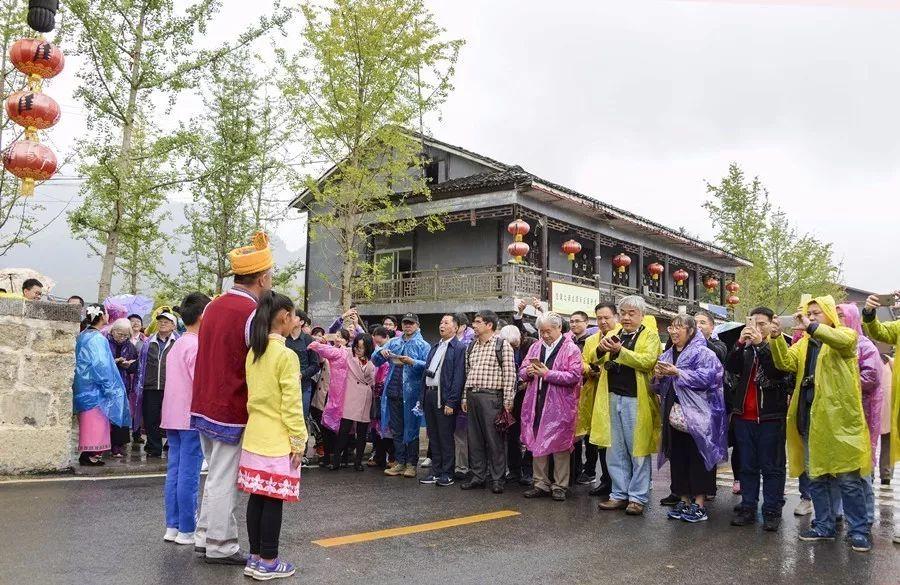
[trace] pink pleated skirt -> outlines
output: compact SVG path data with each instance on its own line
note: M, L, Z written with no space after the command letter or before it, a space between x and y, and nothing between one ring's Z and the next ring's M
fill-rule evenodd
M291 466L290 455L272 457L259 455L242 449L241 457L239 462L238 489L247 493L260 495L291 502L299 501L300 470Z
M92 409L78 414L79 424L79 445L78 447L80 452L97 452L109 450L111 447L110 432L110 424L108 419L98 406Z

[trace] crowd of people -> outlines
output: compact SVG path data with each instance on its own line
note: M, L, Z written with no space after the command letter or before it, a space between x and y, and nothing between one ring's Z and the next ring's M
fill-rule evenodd
M640 517L649 508L653 455L658 469L669 462L672 493L661 500L669 518L694 524L709 519L708 501L716 496L716 469L731 456L739 502L730 524L744 527L761 521L765 531L778 531L781 522L787 472L801 480L801 499L795 515L815 514L801 541L835 540L843 518L852 550L872 549L875 453L880 443L883 482L889 482L893 465L899 458L900 372L891 373L891 358L879 355L871 340L900 346L900 321L881 323L875 315L880 297L869 297L864 310L823 297L803 299L790 332L768 307L755 308L731 346L716 338L714 316L705 310L674 317L663 338L642 296L630 296L594 307L595 327L586 311L564 317L539 310L535 324L525 322L523 301L509 324L487 309L470 316L450 312L441 317L436 344L424 340L417 315L409 313L368 328L354 307L327 328L317 326L287 297L272 291L273 261L265 234L256 234L252 245L230 253L235 286L214 300L192 292L175 311L167 307L154 313L153 333L145 336L140 315L111 320L103 304L85 306L85 328L78 338L74 391L82 465L101 465L106 452L117 458L128 441L144 441L147 457L159 457L167 447L165 540L191 546L210 563L242 565L246 575L261 580L292 575L296 568L278 555L283 502L300 499L300 471L314 456L326 470L381 468L385 477L418 479L421 484L503 493L511 481L527 486L522 496L565 501L577 485L587 485L600 510ZM239 490L247 493L248 554L240 550L235 515ZM420 430L424 423L428 440L428 456L420 463ZM199 476L205 459L209 471L198 510ZM363 463L368 442L372 455Z

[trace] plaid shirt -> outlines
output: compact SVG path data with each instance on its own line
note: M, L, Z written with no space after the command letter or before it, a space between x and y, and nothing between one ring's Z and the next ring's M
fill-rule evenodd
M516 371L513 347L504 339L502 343L502 366L497 364L496 339L500 336L495 336L484 344L477 338L471 342L471 352L467 351L466 358L466 369L467 375L463 400L467 399L468 389L485 389L502 390L504 402L511 403L514 397L516 378Z

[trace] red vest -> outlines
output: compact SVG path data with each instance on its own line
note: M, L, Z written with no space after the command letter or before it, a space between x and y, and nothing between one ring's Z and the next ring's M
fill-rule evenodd
M256 308L256 302L249 293L236 289L232 289L213 301L206 307L201 325L193 386L191 413L215 424L244 427L248 421L245 361L249 350L247 345L248 321Z

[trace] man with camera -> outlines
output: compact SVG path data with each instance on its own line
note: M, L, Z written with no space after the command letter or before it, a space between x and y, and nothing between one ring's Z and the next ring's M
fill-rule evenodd
M787 439L789 470L796 477L805 469L811 479L810 492L815 512L815 520L809 529L800 533L799 538L804 541L833 541L836 537L836 514L833 504L832 489L840 489L851 547L856 552L868 552L872 546L867 523L865 485L863 477L871 472L872 465L868 429L861 402L861 389L857 361L857 332L840 324L834 299L830 295L809 300L796 315L794 331L804 334L801 339L789 348L778 325L772 328L770 346L775 366L781 370L795 373L796 381L787 419Z
M791 376L776 368L769 345L769 341L776 317L771 309L762 306L751 310L747 325L742 331L736 345L728 355L725 367L734 377L730 396L733 427L737 446L742 455L740 468L733 471L741 483L741 504L731 522L732 526L749 526L757 521L760 481L762 477L764 531L776 532L780 526L786 480L785 463L786 419Z
M887 295L873 295L868 297L863 314L863 331L870 339L894 346L896 356L900 348L900 321L881 322L876 315L876 310L882 306L894 307L900 298L900 290ZM895 367L893 371L892 384L892 399L890 405L885 404L882 408L890 408L891 439L887 461L890 467L900 459L900 367ZM900 524L895 523L893 539L894 543L900 543ZM883 440L882 449L886 448Z
M591 423L590 442L600 447L606 447L607 463L612 482L610 498L599 505L600 510L626 510L627 515L642 515L648 501L651 478L651 455L657 451L661 432L660 408L656 397L651 394L650 380L662 347L653 317L646 317L646 303L642 297L636 295L623 298L618 304L619 326L601 338L593 355L587 356L588 367L599 366L600 371Z
M421 405L426 421L428 438L432 456L431 474L419 481L424 484L434 484L444 487L454 484L455 452L454 433L463 387L465 383L465 345L456 337L460 324L454 314L447 314L442 317L439 327L440 341L433 345L425 361L426 366L422 384Z

